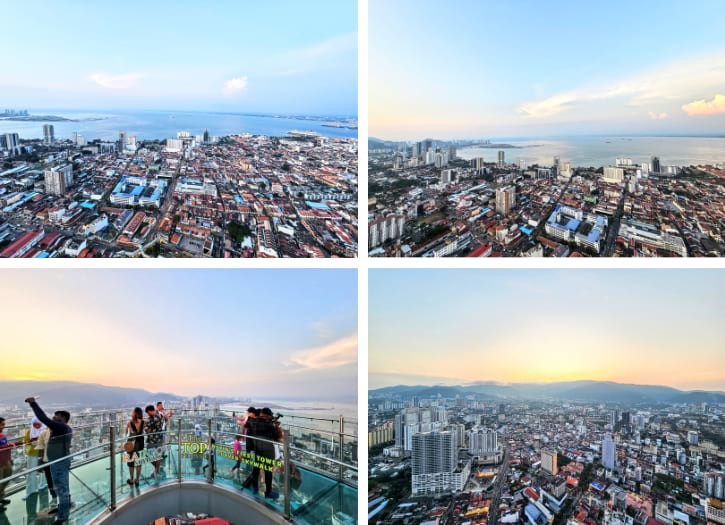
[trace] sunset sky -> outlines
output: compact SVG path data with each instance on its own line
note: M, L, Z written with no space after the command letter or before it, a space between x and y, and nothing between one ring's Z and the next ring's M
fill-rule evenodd
M8 270L3 271L3 317L0 345L2 356L0 380L19 379L81 381L189 395L197 394L327 400L355 400L357 393L357 282L355 270L255 270L170 269L118 270Z
M725 3L720 0L612 0L605 2L464 0L445 2L438 0L369 0L369 130L372 137L399 140L502 137L529 137L554 135L615 134L722 133L725 129L725 34L722 30Z
M373 270L369 277L369 389L400 384L458 384L474 381L523 382L545 382L583 379L672 386L683 389L725 390L725 370L722 365L725 348L725 325L721 322L725 305L725 270L450 270Z

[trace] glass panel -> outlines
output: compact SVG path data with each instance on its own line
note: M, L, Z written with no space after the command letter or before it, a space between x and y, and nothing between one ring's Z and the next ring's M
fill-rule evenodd
M48 470L57 473L64 467L68 471L67 478L70 496L69 524L85 523L110 505L110 479L108 471L107 445L101 445L88 450L77 452L71 455L68 463L49 463ZM0 524L23 524L46 523L51 515L47 512L57 507L58 499L52 499L51 491L46 481L45 468L41 465L24 471L22 487L15 483L14 488L6 492L6 496L10 501L4 513L0 513ZM60 496L61 491L57 476L50 475L56 495ZM38 490L26 495L25 480L29 480L32 486L37 486Z
M116 425L121 416L111 415L86 415L87 424L75 427L70 458L69 484L72 504L68 524L84 524L111 505L111 464L109 427L114 425L116 437L114 445L115 495L117 504L161 482L178 479L180 461L182 479L206 479L210 473L207 446L211 420L211 434L214 439L214 482L234 488L280 513L284 513L284 471L283 444L257 438L257 451L267 447L270 455L262 465L262 457L246 453L247 445L242 436L236 448L242 450L238 470L234 444L236 435L241 435L238 423L232 418L207 418L185 414L184 419L174 418L166 433L153 433L152 436L161 436L159 448L148 448L149 436L145 434L141 437L144 447L134 458L140 467L139 485L129 485L130 473L123 447L127 439ZM357 489L348 484L357 480L357 469L349 463L356 463L356 437L310 427L296 428L290 451L291 460L290 503L292 515L299 523L355 523ZM16 476L9 480L6 493L10 501L4 512L0 512L0 525L47 523L41 511L50 509L51 500L43 469L27 459L23 446L12 450ZM258 494L243 486L243 482L251 477L254 461L272 477L272 490L280 495L275 499L264 498L265 474L260 474ZM40 489L24 499L26 482ZM158 476L154 477L154 461L159 461ZM345 465L338 464L341 450ZM329 425L329 420L323 420L323 425ZM136 479L135 464L132 474Z

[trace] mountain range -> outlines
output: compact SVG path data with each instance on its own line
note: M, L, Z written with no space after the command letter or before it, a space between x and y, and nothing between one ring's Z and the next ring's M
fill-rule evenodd
M685 391L665 386L626 384L607 381L596 381L585 380L578 381L543 383L510 383L480 382L456 386L429 386L419 385L415 386L401 385L382 388L369 391L369 397L392 395L407 397L446 397L465 396L473 394L480 399L501 400L536 400L549 399L553 400L620 403L668 403L672 404L689 403L725 403L725 393L717 391L705 391L699 390Z
M0 381L0 406L22 405L27 397L32 396L38 397L39 405L64 405L70 407L103 407L136 406L153 403L160 400L165 401L177 401L185 398L167 393L155 393L142 389L118 387L68 381L43 381L21 380L19 381Z

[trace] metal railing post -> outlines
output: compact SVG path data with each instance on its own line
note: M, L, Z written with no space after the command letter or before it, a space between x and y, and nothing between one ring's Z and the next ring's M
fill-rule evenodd
M344 416L340 414L339 425L339 445L340 449L339 454L339 458L340 464L338 470L338 480L342 482L343 476L344 450Z
M207 460L208 462L207 469L208 467L207 480L208 483L213 483L214 475L213 470L215 466L213 463L212 433L212 420L210 417L208 420L208 437L207 441L208 449L208 458Z
M180 483L182 480L182 418L178 418L177 452L177 481Z
M290 455L290 436L289 429L283 429L283 443L284 475L284 516L286 520L291 520L290 484L290 464L291 460Z
M109 437L110 441L109 446L110 474L110 503L109 510L113 512L116 508L116 478L115 455L115 429L113 425L109 425Z

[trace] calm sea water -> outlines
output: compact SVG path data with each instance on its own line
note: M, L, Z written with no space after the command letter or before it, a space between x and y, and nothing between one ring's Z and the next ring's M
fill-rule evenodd
M314 418L334 420L338 420L341 414L345 419L346 433L356 434L358 417L357 408L357 403L351 402L321 401L276 401L253 400L252 405L257 407L270 406L275 413L279 412L285 415L283 421L287 423L313 427L328 431L337 431L338 424L318 422L312 423L301 418ZM234 404L221 406L224 410L243 412L248 407Z
M54 127L55 137L62 139L70 139L75 131L82 134L87 142L94 139L117 140L119 131L125 131L127 136L136 135L139 140L163 139L176 136L177 131L189 131L192 136L201 134L208 128L211 136L223 136L248 132L248 133L272 136L284 136L290 130L312 131L331 137L357 137L357 130L326 127L324 121L283 118L275 118L271 116L255 116L227 113L140 111L128 112L74 112L63 110L44 109L31 111L31 114L59 116L80 121L74 122L50 122ZM43 122L24 122L0 120L0 133L16 132L24 139L42 138ZM103 118L103 120L82 120L90 118Z
M662 165L694 165L706 163L725 163L725 138L697 137L574 137L563 139L497 139L491 141L509 144L516 148L504 148L506 162L519 163L519 159L523 160L524 165L539 164L545 166L552 166L554 156L559 156L562 162L570 161L572 166L599 166L613 165L617 157L629 157L635 163L650 162L652 156L658 156ZM461 149L456 153L460 158L469 159L483 156L487 162L496 162L498 149L470 147Z

